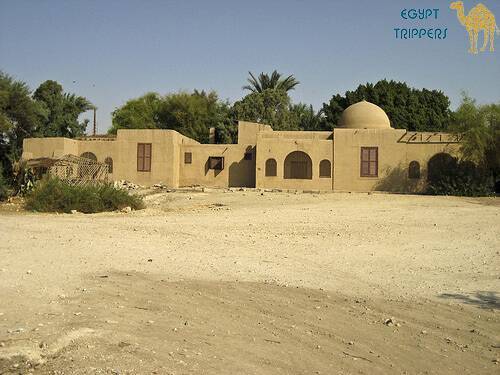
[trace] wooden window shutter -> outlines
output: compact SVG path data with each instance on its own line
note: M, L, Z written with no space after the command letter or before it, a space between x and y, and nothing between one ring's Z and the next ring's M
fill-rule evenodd
M361 147L360 173L360 177L378 177L378 147Z
M137 171L143 171L147 172L151 171L152 146L151 143L138 143L137 146Z

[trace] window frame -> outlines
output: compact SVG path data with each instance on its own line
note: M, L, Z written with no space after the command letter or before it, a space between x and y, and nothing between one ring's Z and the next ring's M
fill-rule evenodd
M105 158L104 163L105 164L106 164L108 169L108 173L113 174L114 163L112 157L109 156Z
M272 158L268 158L265 163L264 169L265 169L264 173L265 177L277 177L277 172L278 170L277 163L276 159ZM269 167L270 167L269 163L274 163L272 168L275 168L271 171ZM274 174L271 174L271 172L274 172Z
M360 147L360 177L378 177L379 155L378 151L378 147L371 146L369 147ZM363 157L364 151L368 152L368 158L366 161ZM375 170L374 174L370 173L372 163L374 164ZM367 165L367 173L364 173L363 165ZM373 151L375 151L375 158L372 160L371 156Z
M320 161L319 166L319 178L331 178L332 176L332 170L331 165L332 167L331 161L327 159L324 159ZM323 170L322 169L322 164L325 164L328 163L328 174L322 174Z
M208 161L208 169L218 171L222 171L224 168L224 157L222 156L209 156ZM220 168L216 167L220 165Z
M152 143L137 143L137 171L140 172L151 172L152 152ZM146 156L146 150L149 146L149 156ZM140 151L142 148L142 152Z
M421 170L419 161L413 160L409 163L408 172L408 179L415 180L417 180L421 178Z
M192 164L192 152L184 152L184 164Z

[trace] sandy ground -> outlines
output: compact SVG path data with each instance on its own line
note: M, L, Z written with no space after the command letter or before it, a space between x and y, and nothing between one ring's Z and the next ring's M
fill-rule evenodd
M0 373L81 374L498 374L500 370L500 198L481 199L373 194L303 194L211 191L148 194L148 209L130 213L57 215L16 212L11 205L0 205Z

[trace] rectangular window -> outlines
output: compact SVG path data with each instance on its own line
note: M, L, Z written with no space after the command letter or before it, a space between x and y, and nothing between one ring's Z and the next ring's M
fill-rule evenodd
M150 172L151 170L151 165L152 147L151 143L138 143L137 146L137 171Z
M360 177L378 177L378 147L361 147L361 154Z
M245 152L244 156L244 160L252 160L253 158L252 153L250 152Z
M184 163L187 164L191 164L192 162L192 153L190 152L185 152L184 155Z
M209 167L209 169L218 170L220 170L219 171L224 169L224 157L214 157L210 156L208 161Z

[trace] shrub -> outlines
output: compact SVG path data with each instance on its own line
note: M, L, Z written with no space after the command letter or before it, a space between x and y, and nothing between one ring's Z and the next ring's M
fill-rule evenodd
M7 198L8 194L8 187L7 182L4 177L3 174L3 169L0 163L0 201L1 201Z
M133 209L140 209L145 207L141 197L129 194L127 191L115 188L111 185L97 185L73 186L53 177L46 177L36 183L34 189L26 196L26 208L31 210L43 212L64 212L68 213L74 210L85 213L91 213L116 210L129 206Z
M480 167L477 167L473 162L461 160L444 153L433 156L428 163L427 190L427 194L440 195L473 196L485 196L493 194L493 180L487 171Z

